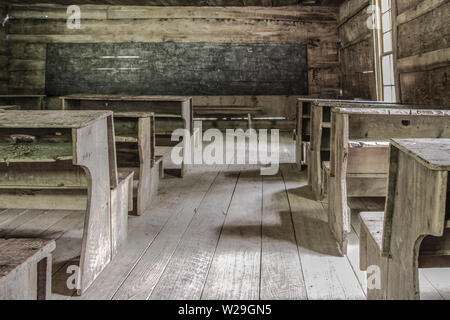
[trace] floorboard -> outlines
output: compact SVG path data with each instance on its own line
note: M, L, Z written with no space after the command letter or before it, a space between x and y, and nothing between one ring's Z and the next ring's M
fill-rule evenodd
M2 216L10 214L6 221L0 224L0 237L5 238L11 237L14 231L22 225L44 214L46 211L38 210L14 210L10 209L8 213L4 213Z
M32 237L36 235L42 237L43 233L53 225L63 219L70 214L70 211L46 211L41 214L39 214L34 218L24 223L9 233L7 237L23 238L27 238Z
M321 202L313 201L311 188L307 186L306 176L304 172L299 173L295 169L295 165L288 166L282 166L282 173L285 181L292 213L304 278L307 288L308 298L313 300L334 299L365 299L364 292L347 258L338 256L338 248L327 223L327 213Z
M292 219L289 203L283 179L280 174L273 176L263 176L263 206L262 229L261 283L260 298L266 300L302 300L307 299L306 287L303 276Z
M148 299L177 247L181 238L199 206L217 175L217 172L209 172L200 176L200 181L189 188L189 196L180 204L180 208L169 220L161 231L145 252L116 293L114 294L113 299L138 300Z
M443 300L450 300L450 268L433 268L429 269L420 269L420 274L423 274L421 279L425 278L429 283L433 289L432 289L426 284L425 288L429 288L426 292L429 296L424 296L423 288L421 283L419 282L420 287L421 299L427 299L430 295L430 290L432 293L432 298L436 297L436 292Z
M260 270L261 254L261 230L262 180L258 168L249 166L248 170L241 171L236 188L222 231L201 299L216 299L220 300L227 299L245 300L259 299Z
M177 300L196 299L200 299L209 269L219 238L222 228L236 185L239 174L239 170L227 168L221 171L198 208L195 216L190 223L177 248L159 281L152 293L149 299L173 299Z
M383 199L351 199L353 232L349 236L348 255L342 258L327 223L326 203L312 200L311 188L307 186L306 171L299 172L293 163L295 154L291 135L280 135L280 158L282 162L278 176L261 176L259 165L198 165L183 179L167 175L161 182L154 204L143 216L129 216L128 241L120 247L117 255L82 297L75 296L74 290L67 289L67 267L78 264L85 214L80 211L52 211L0 209L0 237L37 237L55 239L57 247L54 253L52 299L306 299L365 299L366 273L359 270L359 223L358 215L361 210L382 211ZM450 269L419 269L421 299L450 299ZM241 147L235 148L235 154L242 153L249 154L249 149Z

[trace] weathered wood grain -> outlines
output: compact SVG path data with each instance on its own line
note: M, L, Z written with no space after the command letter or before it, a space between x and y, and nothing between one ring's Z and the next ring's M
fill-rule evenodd
M383 212L361 212L360 217L361 232L360 245L364 249L361 255L361 265L360 263L361 270L366 270L370 267L374 266L379 268L380 272L379 276L380 286L379 288L367 288L367 298L370 300L387 300L386 290L388 283L388 273L387 275L388 258L382 256L381 251L383 232L383 224L384 216ZM375 276L368 273L368 281L372 281L369 276Z
M423 14L408 22L398 25L398 59L399 59L441 49L448 48L450 39L450 28L448 24L443 22L450 20L450 2L445 4L443 4L430 11Z
M261 210L262 196L262 180L258 169L254 166L254 171L248 169L240 174L236 187L235 194L230 205L208 276L201 298L206 300L213 299L258 299L260 294L261 240L261 224L262 214Z
M392 140L391 153L391 161L386 209L383 230L382 253L389 257L388 278L388 287L382 288L388 299L420 299L420 294L418 280L419 255L422 242L425 245L427 235L438 237L444 235L448 169L445 165L430 166L429 154L436 152L435 145L431 145L427 152L426 147L428 140L417 139L408 153L403 151L411 145L411 141ZM450 146L448 139L442 139L441 146ZM403 228L406 223L410 228ZM417 159L421 159L420 163Z
M134 172L126 172L119 176L119 182L116 188L111 189L111 240L112 259L116 255L120 246L127 241L128 229L128 212L133 210L133 201L132 197L133 187L133 178Z
M260 299L267 300L305 300L307 297L307 291L305 282L302 275L303 272L298 251L288 198L283 179L281 175L275 175L277 176L263 177L262 221L262 238Z
M0 274L0 299L5 300L28 299L38 299L42 300L50 297L51 280L50 276L51 272L51 253L55 248L55 243L53 240L31 239L0 239L0 263L2 267Z
M44 100L45 96L43 95L19 94L21 95L15 94L0 94L0 103L3 105L7 104L20 106L23 109L35 109L40 110L38 109L43 109L44 105Z
M395 47L397 75L398 95L403 103L422 103L448 105L450 100L447 77L449 66L448 56L447 52L449 47L449 29L447 21L450 15L450 5L448 1L434 0L427 1L403 0L397 3L398 14L394 20L396 28L393 32L397 34L398 41Z
M2 25L0 28L0 86L0 94L8 92L9 88L9 81L8 64L10 55L9 54L9 43L5 40L6 36L6 28ZM6 4L2 3L0 6L0 17L5 17L7 9Z
M342 93L346 96L376 100L375 58L374 57L374 43L373 32L367 26L367 22L370 16L368 10L371 1L365 1L347 0L340 6L339 29L339 37L341 41L340 56L341 82Z
M2 232L2 237L7 238L33 238L39 236L45 239L49 239L41 235L56 223L62 220L70 214L70 211L46 211L41 214L39 214L32 219L25 222L16 228L10 228L9 226L6 232ZM30 214L30 212L24 214Z
M158 299L174 299L178 300L193 299L200 299L205 285L209 270L229 207L231 200L235 193L235 189L239 174L239 170L225 168L219 174L197 210L197 214L193 218L182 238L176 250L149 298L153 300Z
M337 46L338 38L336 27L338 8L325 6L298 6L293 1L291 6L275 8L254 7L253 5L262 5L262 1L245 1L253 7L208 7L196 6L195 9L187 7L115 6L80 6L83 13L83 21L81 30L70 30L66 28L67 6L47 5L13 5L10 12L8 44L11 48L11 54L16 60L13 66L20 65L21 71L11 71L9 75L9 86L11 91L21 93L34 92L45 93L45 70L34 70L45 61L45 48L47 43L78 42L108 42L112 43L133 41L146 42L164 42L171 41L180 42L235 43L264 43L268 44L293 43L308 44L308 87L310 94L334 97L340 93ZM270 117L281 115L287 117L294 112L294 108L288 108L282 103L276 106L268 102L267 112ZM242 1L231 1L230 5L243 5ZM266 99L262 96L249 96L250 99ZM206 6L212 1L199 3ZM280 1L272 2L273 5L278 5ZM223 94L220 98L229 99Z
M139 261L114 295L114 299L137 300L148 299L154 289L178 245L181 238L203 200L210 188L213 181L217 176L217 171L204 176L204 185L196 185L195 189L192 189L193 195L185 200L174 214L160 234L156 238L145 252Z
M143 123L139 123L137 137L140 144L140 162L145 168L140 168L140 175L145 174L142 178L143 183L148 185L151 181L145 171L150 168L144 162L151 161L155 155L160 156L162 155L159 149L155 149L155 145L165 148L165 156L163 162L171 163L170 152L175 145L193 153L193 148L188 148L188 142L193 143L195 139L192 138L193 133L193 109L192 98L188 96L177 96L119 95L81 94L75 94L61 97L63 110L79 109L86 110L111 110L117 113L119 118L128 117L140 118L147 117L152 117L152 115L146 115L143 113L154 113L155 120L150 119L144 121L151 122L144 125L149 128L150 132L142 128ZM178 128L185 129L191 134L191 139L184 139L179 143L170 141L170 139L156 139L155 142L151 142L152 137L171 136L172 131L163 133L158 129L168 119L170 122L175 124L174 130ZM145 199L141 199L142 209L138 208L138 212L143 212L151 200L153 191L149 194L145 194L146 191L138 194ZM182 177L189 172L191 166L183 160L181 164L175 167L181 172ZM145 142L150 143L146 148ZM147 190L142 184L141 188ZM147 157L143 157L146 153Z
M322 203L312 200L312 190L307 186L304 173L297 172L294 167L281 166L292 214L299 253L308 296L308 299L365 299L364 293L347 258L339 256L338 246L328 226L325 208Z
M447 129L448 118L450 114L448 110L413 109L359 108L334 108L332 112L331 138L332 142L331 150L330 175L328 191L329 219L330 226L344 253L346 246L345 239L349 229L351 216L348 211L347 196L366 196L377 197L385 195L388 153L386 142L379 142L390 138L444 138L450 135ZM341 214L345 217L343 222Z
M196 174L190 175L183 179L165 179L155 200L158 205L152 210L152 214L145 215L138 217L130 216L128 236L127 242L120 248L118 253L112 263L107 266L105 270L80 299L112 299L118 290L128 277L131 271L159 235L161 231L182 209L184 205L184 200L197 194L199 189L204 190L205 186L209 186L213 181L215 174L208 172L201 175ZM179 192L174 192L174 190L179 190Z

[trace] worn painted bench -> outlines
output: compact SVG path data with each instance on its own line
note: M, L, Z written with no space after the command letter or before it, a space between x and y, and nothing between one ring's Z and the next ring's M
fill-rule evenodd
M330 227L343 254L346 254L347 242L347 235L350 231L351 217L347 202L347 197L385 197L389 164L389 138L433 138L450 137L450 110L363 108L333 108L331 118L331 156L328 173L327 184L328 214Z
M0 300L45 300L50 298L51 290L52 251L56 248L54 240L32 239L0 239Z
M191 166L183 161L179 167L172 163L167 149L171 150L175 146L180 146L185 150L193 151L194 140L199 139L199 135L194 135L192 98L179 96L147 96L113 95L76 94L61 97L63 110L111 110L115 112L153 112L155 116L155 129L156 141L155 156L164 156L164 166L168 168L172 167L180 170L183 177L190 170ZM170 139L173 129L181 128L188 131L191 139L186 139L181 142L175 142ZM190 147L186 145L189 141L192 145Z
M360 217L360 270L367 270L371 265L379 268L379 287L368 286L368 299L420 299L418 268L450 267L450 139L393 139L390 149L389 179L385 210L384 212L361 212ZM374 277L372 266L368 277Z
M88 287L110 261L112 256L111 245L111 214L110 205L111 191L118 187L118 180L112 111L0 111L0 207L22 209L69 210L84 210L86 214L80 261L80 294Z

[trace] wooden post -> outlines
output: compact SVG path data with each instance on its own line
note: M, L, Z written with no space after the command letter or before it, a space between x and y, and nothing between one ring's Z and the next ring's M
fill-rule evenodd
M311 132L314 132L314 135L311 135L310 154L308 169L308 184L312 186L313 193L315 200L320 200L322 192L321 191L321 186L322 182L321 176L322 172L321 167L322 131L322 127L323 109L321 106L317 106L312 103L311 106Z

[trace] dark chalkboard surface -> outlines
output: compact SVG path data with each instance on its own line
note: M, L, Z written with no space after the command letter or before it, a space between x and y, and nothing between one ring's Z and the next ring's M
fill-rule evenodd
M46 95L63 95L75 93L173 95L301 95L307 93L307 74L306 45L292 44L179 43L165 43L70 43L48 44L47 51L46 82Z

